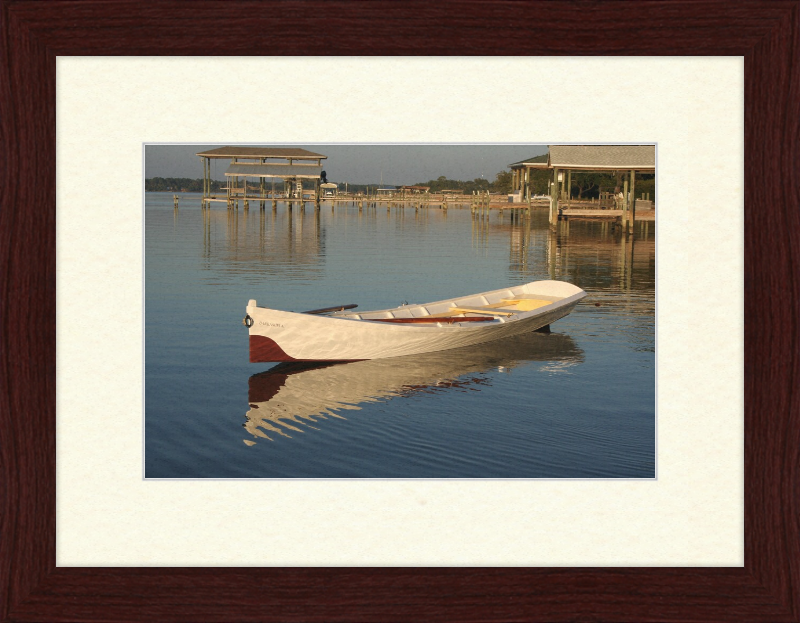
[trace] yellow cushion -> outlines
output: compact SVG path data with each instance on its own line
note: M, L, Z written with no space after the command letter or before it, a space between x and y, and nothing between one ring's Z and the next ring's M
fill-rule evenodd
M533 299L525 299L519 300L509 299L505 299L501 306L504 307L513 307L519 311L529 311L551 304L552 301Z

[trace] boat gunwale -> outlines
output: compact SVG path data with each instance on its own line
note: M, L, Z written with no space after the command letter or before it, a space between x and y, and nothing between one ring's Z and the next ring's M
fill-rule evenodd
M581 289L576 293L532 310L517 313L509 317L497 318L492 321L478 323L470 321L460 323L456 321L452 322L394 323L380 321L383 319L356 318L346 315L311 315L303 313L255 306L261 313L270 314L285 314L302 319L311 323L332 320L349 321L362 324L367 323L367 326L384 328L388 331L417 330L426 330L432 332L439 332L443 330L454 330L479 332L506 324L519 322L536 316L543 315L561 307L576 303L589 294ZM384 313L406 308L406 306L385 310L371 310L362 314ZM453 299L445 299L438 302L417 304L423 306L449 302ZM479 293L469 296L483 296L487 293ZM497 292L497 290L488 293L489 294Z
M552 299L548 305L526 312L519 312L513 316L517 316L541 309L581 293L585 296L586 292L574 284L558 280L541 280L518 285L456 297L450 297L436 301L403 305L397 307L359 312L352 311L332 313L329 317L344 318L384 313L390 314L400 311L410 310L414 308L426 308L434 306L467 307L472 305L462 301L479 297L487 298L496 296L500 297L498 302L504 300L503 296L509 299L513 297L534 296L543 300L548 300ZM577 292L567 296L530 292L528 287L543 284L557 284L561 287L566 284L576 288ZM371 320L363 317L356 320ZM521 292L514 292L514 290L521 290Z

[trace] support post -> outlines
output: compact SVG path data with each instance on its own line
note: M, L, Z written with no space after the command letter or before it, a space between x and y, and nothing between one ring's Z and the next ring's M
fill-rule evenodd
M635 196L635 170L630 170L630 195L631 199L630 214L630 220L628 230L633 233L635 222L635 205L636 201Z
M229 184L227 185L231 186L232 206L235 210L238 210L239 204L238 196L239 184L238 176L233 176L229 178ZM233 158L231 163L235 164L238 162L238 158Z
M572 171L567 169L566 174L566 178L565 196L567 200L571 200L571 188L572 180L571 175Z
M557 225L558 215L558 176L559 170L555 167L553 170L553 179L551 183L550 194L550 223L551 227L555 227Z
M523 199L527 199L530 204L530 169L526 167L525 170L525 183L524 188Z
M265 209L265 180L264 176L259 178L260 186L260 204L259 206L262 211ZM263 166L265 159L261 158L260 161Z
M206 200L208 193L207 170L206 172L207 164L207 158L200 157L203 164L203 196L201 202L201 208L205 209Z
M623 185L623 205L622 228L623 232L627 233L628 229L629 209L629 199L628 195L629 191L629 180L625 178Z

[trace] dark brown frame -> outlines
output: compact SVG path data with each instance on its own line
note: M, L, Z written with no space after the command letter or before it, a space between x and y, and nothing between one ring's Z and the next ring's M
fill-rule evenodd
M800 21L799 0L748 1L451 1L257 1L0 0L0 166L0 298L0 620L5 621L217 620L240 621L434 620L800 621L800 276L800 184ZM745 566L741 568L56 568L55 564L55 269L55 60L57 55L273 55L296 54L411 55L734 55L745 57Z

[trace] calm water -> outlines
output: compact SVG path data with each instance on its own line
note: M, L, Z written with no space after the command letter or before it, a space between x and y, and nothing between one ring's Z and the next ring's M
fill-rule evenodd
M145 476L152 478L616 478L655 477L655 224L637 223L635 235L626 239L602 222L561 222L558 233L550 232L545 211L535 211L530 223L492 214L489 222L474 220L468 210L392 210L323 205L321 211L273 209L228 212L222 203L203 214L198 195L182 195L178 212L173 209L171 193L146 193ZM305 369L248 362L248 332L241 322L249 298L271 307L297 311L353 302L366 309L425 302L549 278L573 282L590 293L572 314L554 324L550 335L534 333L524 339L420 356Z

